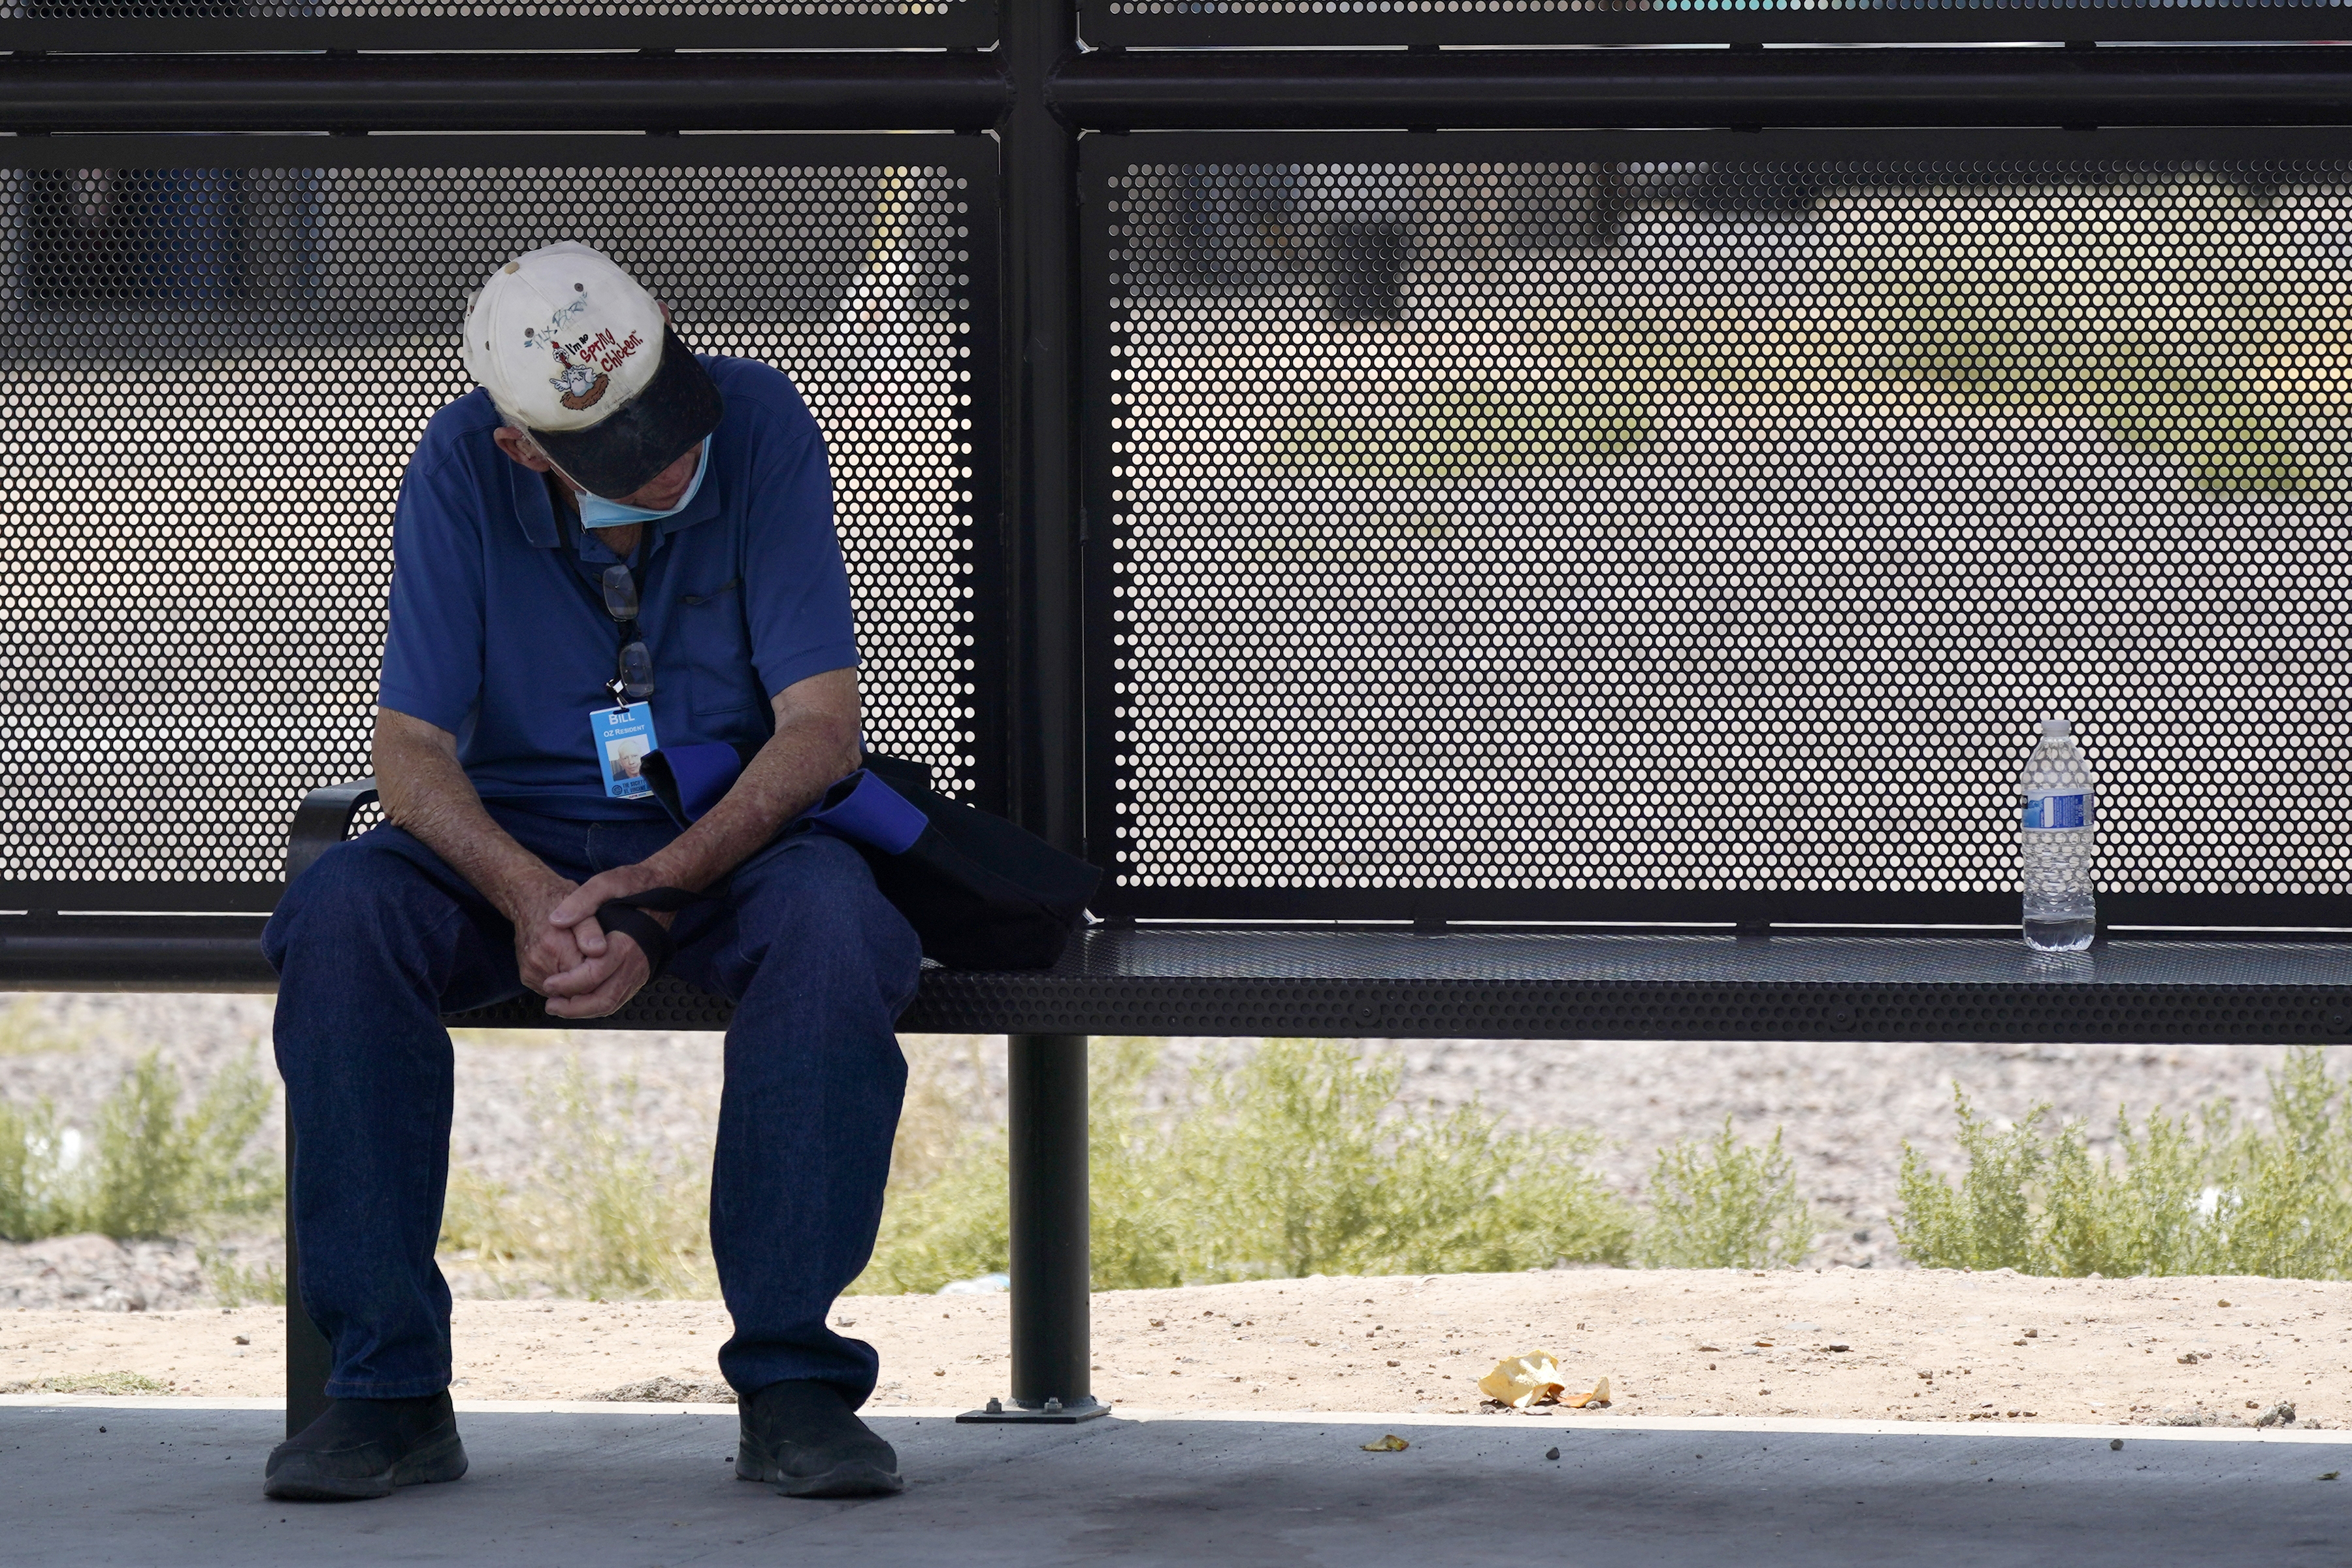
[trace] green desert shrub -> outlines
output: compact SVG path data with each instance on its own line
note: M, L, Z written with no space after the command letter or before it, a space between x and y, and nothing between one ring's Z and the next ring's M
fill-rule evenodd
M1158 1056L1148 1041L1106 1042L1092 1059L1090 1166L1094 1285L1103 1289L1314 1274L1500 1270L1569 1261L1622 1262L1631 1251L1632 1211L1580 1163L1592 1142L1566 1132L1510 1132L1475 1105L1439 1115L1399 1102L1400 1065L1364 1059L1333 1041L1271 1040L1236 1070L1206 1065L1194 1075L1191 1101L1157 1114L1141 1109L1141 1088ZM1002 1269L1007 1258L1006 1142L1002 1128L979 1132L926 1184L893 1194L874 1262L855 1289L869 1291L933 1290L948 1280Z
M1981 1119L1955 1085L1958 1140L1969 1166L1957 1184L1928 1168L1916 1149L1905 1145L1894 1229L1906 1253L1920 1265L2071 1276L2244 1274L2287 1278L2342 1278L2352 1272L2352 1128L2345 1083L2329 1076L2321 1051L2303 1048L2270 1076L2270 1126L2249 1125L2219 1102L2189 1119L2154 1111L2139 1128L2119 1111L2116 1158L2094 1162L2079 1121L2049 1128L2043 1104L2004 1131Z
M1734 1137L1728 1114L1717 1136L1703 1142L1684 1142L1658 1150L1647 1184L1650 1210L1642 1230L1641 1260L1650 1267L1768 1268L1792 1268L1811 1250L1814 1236L1811 1205L1799 1191L1794 1164L1782 1148L1781 1129L1776 1128L1769 1145L1744 1147Z
M194 1106L183 1114L180 1076L150 1052L101 1105L90 1134L61 1126L51 1104L0 1105L0 1236L21 1241L90 1230L119 1237L183 1237L219 1220L268 1212L282 1197L281 1164L274 1150L256 1147L256 1137L273 1100L272 1086L249 1059L222 1071Z
M851 1290L866 1293L934 1290L947 1282L1004 1269L1009 1255L1008 1141L1003 1126L969 1127L943 1138L934 1123L912 1162L902 1132L874 1259ZM1139 1112L1142 1082L1156 1058L1156 1049L1138 1039L1105 1039L1089 1051L1089 1174L1094 1273L1097 1283L1152 1275L1166 1249L1147 1203L1139 1203L1138 1162L1150 1163L1156 1131Z
M494 1284L519 1290L541 1283L568 1297L595 1300L716 1295L716 1279L708 1244L708 1179L696 1163L638 1146L618 1131L635 1122L636 1083L626 1078L607 1088L595 1084L574 1058L548 1083L531 1090L531 1106L541 1136L535 1163L518 1183L493 1182L461 1165L451 1172L440 1240L441 1249L477 1266Z
M1505 1132L1495 1117L1474 1103L1444 1114L1402 1105L1396 1100L1402 1067L1393 1059L1367 1060L1333 1041L1272 1040L1235 1073L1204 1068L1195 1082L1202 1102L1181 1128L1179 1185L1194 1217L1181 1262L1187 1281L1329 1274L1495 1271L1570 1262L1622 1262L1629 1255L1633 1226L1630 1208L1580 1163L1596 1146L1590 1137L1559 1131Z
M225 1308L249 1305L284 1305L287 1300L286 1275L282 1262L242 1263L235 1248L202 1245L198 1250L198 1260L208 1288L216 1302Z

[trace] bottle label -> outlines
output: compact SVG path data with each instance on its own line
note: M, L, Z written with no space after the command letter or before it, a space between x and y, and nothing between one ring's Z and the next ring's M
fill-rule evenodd
M2095 793L2085 793L2028 797L2024 805L2023 827L2029 831L2056 831L2095 826L2096 809Z

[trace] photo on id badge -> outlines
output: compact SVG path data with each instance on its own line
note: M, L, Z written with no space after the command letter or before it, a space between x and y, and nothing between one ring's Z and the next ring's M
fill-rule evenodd
M608 797L635 798L650 795L651 787L642 775L643 758L657 747L649 702L591 712L592 731Z

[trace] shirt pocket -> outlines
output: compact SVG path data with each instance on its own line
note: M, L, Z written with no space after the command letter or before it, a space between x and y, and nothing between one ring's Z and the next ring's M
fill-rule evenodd
M682 593L678 595L677 618L688 664L692 673L690 702L696 714L718 717L757 709L763 701L758 673L752 664L743 606L741 583L739 575L705 591Z

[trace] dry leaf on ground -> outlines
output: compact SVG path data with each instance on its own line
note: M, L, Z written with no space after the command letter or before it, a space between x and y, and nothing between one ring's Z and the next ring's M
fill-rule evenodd
M1502 1361L1477 1384L1491 1399L1510 1408L1524 1410L1534 1405L1558 1404L1571 1408L1603 1407L1612 1402L1608 1378L1601 1377L1590 1391L1570 1396L1555 1359L1547 1352L1537 1352Z
M1384 1436L1376 1441L1361 1445L1362 1452L1401 1452L1408 1449L1410 1446L1406 1440L1392 1433Z
M1513 1408L1524 1409L1536 1403L1550 1403L1564 1390L1556 1359L1548 1352L1536 1352L1500 1361L1477 1386L1491 1398Z

